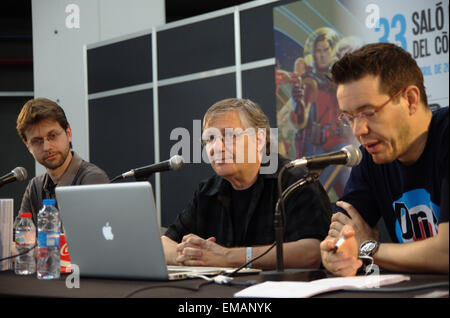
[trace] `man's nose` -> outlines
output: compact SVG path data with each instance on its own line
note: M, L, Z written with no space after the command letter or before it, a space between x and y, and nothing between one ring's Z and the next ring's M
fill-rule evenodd
M211 142L210 149L209 151L211 156L214 156L215 153L220 154L225 150L225 143L222 136L218 136L214 139L215 140Z
M47 138L43 138L43 149L46 150L50 149L52 145L51 146L51 142L49 142Z
M357 115L354 119L353 127L352 128L354 136L359 140L360 137L368 134L369 133L369 129L367 119L363 118L359 118Z

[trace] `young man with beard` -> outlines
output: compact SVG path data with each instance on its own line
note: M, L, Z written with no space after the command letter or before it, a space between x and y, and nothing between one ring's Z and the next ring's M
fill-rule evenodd
M23 107L17 119L17 130L19 135L34 159L46 168L46 174L34 177L28 184L21 203L20 212L32 212L34 222L36 223L37 214L42 205L42 199L55 199L55 187L59 186L88 184L109 183L109 179L105 172L93 164L85 161L71 149L72 131L63 110L57 103L45 98L36 98L28 101Z
M361 144L363 158L361 163L353 168L342 198L336 205L342 210L333 215L328 236L321 244L322 261L325 267L336 276L353 276L362 264L361 259L372 259L376 265L386 270L402 272L449 272L449 208L448 204L449 194L448 184L449 176L449 111L447 106L432 113L428 105L423 76L416 62L409 53L394 44L377 43L367 45L345 56L333 65L332 72L333 81L337 84L337 97L341 113L339 118L352 128L354 135ZM379 243L376 224L382 217L393 243ZM347 238L346 246L334 253L333 247L342 235Z

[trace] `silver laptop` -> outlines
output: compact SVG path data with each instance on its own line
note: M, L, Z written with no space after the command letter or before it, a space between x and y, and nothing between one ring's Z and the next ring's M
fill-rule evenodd
M147 182L132 182L128 183L56 187L56 196L67 241L71 262L79 267L81 276L88 276L122 278L164 280L181 279L203 275L215 275L225 271L229 272L233 269L214 267L185 267L171 266L170 274L166 264L161 241L161 235L157 220L155 203L151 184Z

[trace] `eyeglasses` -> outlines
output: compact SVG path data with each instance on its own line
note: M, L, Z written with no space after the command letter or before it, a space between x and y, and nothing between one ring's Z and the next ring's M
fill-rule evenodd
M235 129L231 128L227 128L225 129L225 133L223 136L218 129L207 129L202 136L201 144L204 147L213 145L219 138L223 144L224 143L226 144L224 145L231 144L231 142L235 143L237 139L241 136L245 134L250 134L249 129L242 131L239 128Z
M339 113L338 118L344 126L350 127L354 125L355 119L356 118L360 118L358 119L364 118L368 119L372 118L382 109L390 102L395 98L404 92L406 88L403 88L387 100L386 102L379 106L369 109L360 112L355 115L353 115L345 113Z
M44 138L40 137L32 138L29 142L29 144L31 147L36 149L42 147L44 143L44 139L51 143L56 141L59 136L65 131L63 130L58 131L60 132L52 132L50 133L45 137Z

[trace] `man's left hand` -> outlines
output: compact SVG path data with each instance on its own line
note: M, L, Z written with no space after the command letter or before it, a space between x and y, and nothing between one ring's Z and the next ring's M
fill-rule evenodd
M372 228L368 225L355 208L350 204L343 201L339 201L335 203L339 207L343 209L347 212L348 216L343 213L339 212L334 214L331 219L331 223L329 233L328 233L330 237L337 238L342 229L345 225L351 225L355 233L355 238L358 244L358 246L365 241L370 240L374 240L378 241L379 237L379 233L376 227Z

